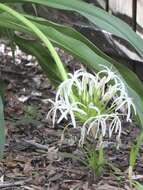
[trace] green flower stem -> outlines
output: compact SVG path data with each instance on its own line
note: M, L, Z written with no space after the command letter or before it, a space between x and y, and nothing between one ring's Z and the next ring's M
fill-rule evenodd
M21 14L17 12L9 7L1 3L0 4L0 9L7 12L8 13L15 17L19 20L24 24L30 28L33 32L34 33L37 35L46 46L49 50L56 63L59 70L61 74L62 80L66 80L68 78L67 73L60 58L57 53L52 44L49 40L44 34L43 32L27 19Z

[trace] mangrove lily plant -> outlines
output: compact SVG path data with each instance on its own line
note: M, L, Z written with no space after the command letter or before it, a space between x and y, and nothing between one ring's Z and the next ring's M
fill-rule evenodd
M97 73L92 74L84 70L78 70L74 72L74 74L69 73L69 78L63 81L58 88L55 99L55 101L50 100L53 106L49 112L47 117L52 114L53 116L53 126L55 122L60 123L63 119L67 120L71 119L70 125L71 123L75 128L80 127L81 135L80 142L81 146L84 142L86 136L91 136L96 139L102 141L103 137L108 136L110 139L114 132L119 142L122 129L121 125L123 120L131 122L131 111L132 109L136 115L136 110L131 98L129 97L125 86L121 79L111 70L103 65L103 70ZM56 116L60 116L57 118Z

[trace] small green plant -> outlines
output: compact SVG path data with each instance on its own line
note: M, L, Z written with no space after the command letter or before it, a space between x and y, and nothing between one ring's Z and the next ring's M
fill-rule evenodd
M133 170L135 166L136 162L139 152L140 146L142 145L143 141L143 132L142 130L140 134L138 138L137 136L136 143L132 145L130 153L129 164L129 179L131 185L132 183L132 178Z
M87 142L83 145L85 146L80 147L80 153L81 154L77 155L70 153L65 152L60 154L63 155L64 158L69 158L77 161L85 166L93 172L93 176L99 176L101 175L103 171L105 166L108 165L108 163L105 158L104 155L104 149L102 145L98 146L98 147L94 144L90 142ZM110 168L111 164L109 164L109 166Z
M29 105L25 105L23 109L24 111L24 117L30 119L35 119L39 117L39 115L38 108L35 106Z
M103 145L99 145L101 146L97 148L95 146L91 146L91 144L86 144L83 148L83 152L85 156L85 162L87 162L87 166L93 171L96 176L100 176L103 171L104 168L106 164L106 160L104 158L104 154Z
M119 187L123 186L123 185L125 182L125 177L123 176L115 176L117 182Z

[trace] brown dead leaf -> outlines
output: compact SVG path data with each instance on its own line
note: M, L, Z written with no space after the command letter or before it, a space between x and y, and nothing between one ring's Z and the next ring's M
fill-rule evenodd
M59 159L58 150L59 149L54 146L50 147L49 146L48 153L48 159L52 162Z
M25 166L24 164L23 173L26 174L27 176L31 176L32 175L33 167L31 166L31 162L26 162Z

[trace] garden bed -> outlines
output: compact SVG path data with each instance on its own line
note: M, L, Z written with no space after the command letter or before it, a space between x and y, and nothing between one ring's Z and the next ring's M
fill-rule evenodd
M137 127L127 123L123 124L122 144L119 150L114 147L115 139L110 141L105 141L104 145L106 150L106 158L109 164L104 169L103 173L99 176L94 175L92 170L81 162L83 156L81 150L78 146L76 140L79 136L79 132L72 128L69 128L64 134L64 138L61 138L63 134L63 130L66 125L64 122L57 125L53 128L51 120L46 120L46 116L51 106L47 100L50 98L54 98L55 92L34 57L26 55L18 50L16 53L16 63L13 62L10 48L4 45L4 51L1 51L0 56L1 60L0 69L2 78L5 88L4 107L5 105L6 135L6 147L3 160L0 163L0 176L1 178L0 189L15 190L60 190L58 189L67 190L108 190L129 190L130 188L128 179L129 153L131 146L137 136L139 131ZM68 63L71 71L72 71L76 68L80 67L80 63L75 60L70 56L59 50L59 52L64 62ZM142 166L143 158L142 156L143 148L141 148L140 155L136 165L134 179L138 178L142 183L143 179L142 172L143 170ZM70 63L74 63L74 69L72 65Z

